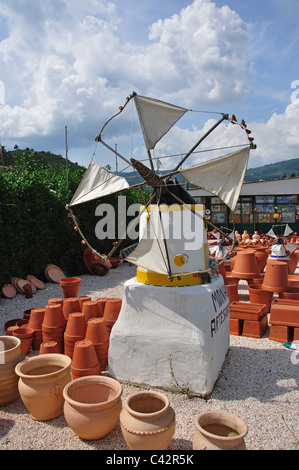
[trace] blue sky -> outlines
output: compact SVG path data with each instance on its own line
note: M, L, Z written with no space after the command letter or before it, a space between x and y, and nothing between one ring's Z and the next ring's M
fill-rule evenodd
M0 143L10 150L16 145L65 155L65 125L68 129L69 159L87 166L95 149L97 161L104 166L109 163L114 168L115 157L93 142L104 122L114 114L132 91L174 103L187 108L229 113L245 119L258 147L250 153L249 168L299 157L299 68L298 64L299 38L299 0L252 0L248 2L233 0L143 0L85 0L0 0ZM191 113L190 118L178 122L166 140L159 143L155 150L155 156L186 152L214 121L216 115ZM129 108L107 131L107 142L127 157L144 155L144 146L140 137L131 142L131 112ZM201 148L206 149L224 147L244 142L233 126L224 123ZM206 160L211 156L203 153L195 158ZM171 165L164 159L164 167Z

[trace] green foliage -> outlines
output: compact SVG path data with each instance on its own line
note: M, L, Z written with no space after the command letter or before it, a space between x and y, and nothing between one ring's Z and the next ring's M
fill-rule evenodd
M19 151L12 165L0 172L0 218L1 232L0 255L0 285L11 281L12 276L24 277L28 274L33 274L44 280L44 269L48 263L52 263L61 267L67 275L79 275L87 272L83 258L83 252L86 246L82 245L80 236L71 223L65 206L69 203L86 170L83 166L75 165L69 165L68 172L68 188L66 181L66 168L60 164L41 161L40 157L34 151ZM102 253L106 253L112 249L112 240L98 240L95 235L95 226L98 219L95 215L95 209L101 201L97 200L75 207L74 212L84 235L93 248ZM132 189L127 192L127 204L141 201L141 192ZM117 204L117 194L106 197L104 203Z

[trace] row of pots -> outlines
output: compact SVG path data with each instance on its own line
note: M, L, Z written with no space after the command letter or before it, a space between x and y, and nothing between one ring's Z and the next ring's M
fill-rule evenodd
M71 358L62 354L45 354L25 359L20 347L20 340L14 337L4 336L0 340L3 345L0 380L1 386L0 390L1 406L16 399L19 394L31 417L39 422L53 419L63 414L70 428L82 439L95 440L105 436L120 422L122 434L130 450L163 450L168 448L175 431L175 413L166 395L156 391L145 391L134 393L127 398L123 408L121 398L123 390L121 384L111 377L95 375L72 379L71 368ZM227 413L210 411L197 415L195 419L196 428L193 439L193 449L246 449L244 438L247 433L247 425L240 418ZM6 398L2 395L6 390Z

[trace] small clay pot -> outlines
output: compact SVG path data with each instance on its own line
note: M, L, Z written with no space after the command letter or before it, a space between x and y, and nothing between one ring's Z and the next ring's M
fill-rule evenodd
M100 317L95 317L97 318L93 318L88 321L87 326L85 338L93 342L94 344L103 343L109 340L109 337L104 319Z
M48 301L48 305L55 303L60 303L61 306L63 306L63 299L61 298L50 298Z
M6 331L6 335L9 336L13 336L13 331L20 328L19 326L15 325L7 327Z
M72 358L74 349L75 343L85 338L86 329L86 325L85 316L82 312L76 312L70 314L68 318L66 329L64 333L64 353Z
M122 303L121 299L117 298L113 298L111 299L107 299L106 304L105 302L104 314L103 316L105 320L107 325L115 323L117 319L121 309Z
M13 335L21 340L21 348L24 354L27 355L30 351L33 339L34 330L31 328L25 328L19 327L19 328L13 331Z
M54 304L47 305L45 309L45 312L43 322L43 326L48 327L58 327L65 326L65 318L63 313L62 306L58 303L52 303Z
M72 277L68 277L60 279L60 285L62 289L64 299L71 297L78 297L81 283L81 279L80 278Z
M225 287L229 297L229 303L233 302L234 301L239 301L238 287L238 283L233 280L227 279L225 285Z
M91 299L91 297L89 296L80 296L79 298L80 310L82 313L82 306L85 301L90 301Z
M264 279L262 285L262 289L274 292L282 292L288 289L288 267L287 262L268 259Z
M107 300L109 299L106 298L99 298L97 299L96 300L97 304L98 302L99 314L98 316L103 317L105 305Z
M89 375L100 375L101 371L100 361L97 356L94 346L92 342L88 340L83 340L75 343L74 351L73 356L71 368L72 374L73 379L84 376Z
M45 309L41 308L34 308L36 309L32 309L31 312L29 319L28 324L29 327L35 330L40 330L42 329L42 325L44 318L45 313Z
M91 301L85 301L82 305L82 313L84 313L86 322L87 323L89 319L96 317L99 315L99 310L98 303L95 301L89 300Z
M79 299L78 297L68 297L70 298L65 298L63 306L63 313L66 320L67 320L70 313L79 312L81 312L81 309Z
M60 349L57 342L55 341L50 341L46 342L42 342L40 346L39 352L40 356L41 354L60 353Z

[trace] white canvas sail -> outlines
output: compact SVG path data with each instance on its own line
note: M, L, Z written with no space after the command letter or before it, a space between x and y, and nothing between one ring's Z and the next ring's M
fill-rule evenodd
M291 234L292 232L293 234L293 231L289 226L287 223L285 228L284 235L285 236L287 236Z
M72 206L105 196L125 189L129 188L129 185L125 178L114 175L110 173L99 165L92 159L69 205Z
M202 163L188 168L179 170L179 173L190 183L200 187L219 197L222 201L234 211L238 200L247 168L249 156L249 147L238 151L212 160L206 163Z
M136 248L126 257L126 260L144 269L158 273L167 275L169 274L166 250L162 232L161 221L159 215L159 208L158 205L150 215L142 237Z
M153 149L158 141L167 133L170 129L188 110L184 108L164 102L159 100L138 95L135 95L134 100L143 134L146 147L149 150Z

